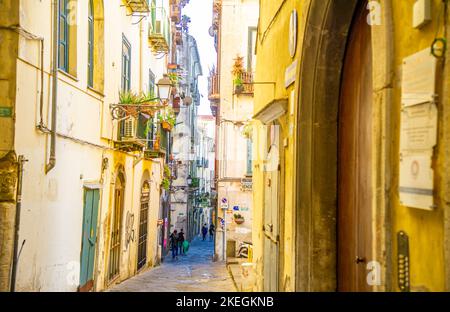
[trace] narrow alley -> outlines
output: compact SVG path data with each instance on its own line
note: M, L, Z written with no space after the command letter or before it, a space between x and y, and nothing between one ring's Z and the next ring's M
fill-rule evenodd
M324 292L450 292L450 0L6 0L0 0L0 292L113 292L115 298L131 292L175 292L174 297L190 292L204 299L227 291L225 299L258 297L261 293ZM191 243L188 254L172 260L172 252Z
M228 273L225 265L221 262L212 262L214 250L214 245L213 241L197 239L193 242L186 256L179 256L177 260L172 260L171 255L168 255L160 266L131 278L111 288L109 291L114 292L215 292L231 292L235 291L232 279Z

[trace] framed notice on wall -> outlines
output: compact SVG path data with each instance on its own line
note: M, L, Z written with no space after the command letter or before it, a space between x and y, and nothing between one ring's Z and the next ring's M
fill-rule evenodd
M400 143L400 170L399 195L401 203L408 207L429 210L434 209L434 173L432 163L434 148L437 143L438 119L438 112L436 102L436 77L437 61L435 57L431 55L430 48L422 51L404 59L402 70L402 101Z

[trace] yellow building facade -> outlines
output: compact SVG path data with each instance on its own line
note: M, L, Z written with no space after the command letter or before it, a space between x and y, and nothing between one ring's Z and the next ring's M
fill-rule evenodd
M449 73L446 59L440 55L448 26L444 17L448 12L443 1L349 1L329 0L325 1L261 0L258 30L256 81L270 83L265 85L255 85L254 118L259 121L254 136L254 172L253 259L257 268L257 290L308 291L448 291L450 286L449 204L450 154L447 147L450 133L448 90ZM414 97L413 103L437 108L437 116L431 118L431 135L437 135L436 143L431 138L422 143L432 145L421 162L413 163L412 170L423 164L429 180L425 191L406 186L417 182L408 178L409 167L403 168L408 150L404 145L405 124L409 119L402 114L409 111L409 96ZM434 100L420 101L415 98L425 89ZM423 199L433 203L424 206L419 203ZM434 42L434 56L430 53Z

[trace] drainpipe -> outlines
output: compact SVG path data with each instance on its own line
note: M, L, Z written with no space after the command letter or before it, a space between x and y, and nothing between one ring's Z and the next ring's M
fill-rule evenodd
M17 194L17 198L15 220L15 225L13 257L13 261L11 271L11 280L10 291L15 292L16 281L18 261L20 256L21 251L25 243L25 239L22 243L20 251L18 251L18 244L20 227L21 205L22 192L23 170L23 164L27 161L24 156L18 156L18 175Z
M59 27L58 23L59 5L59 0L53 0L54 6L53 41L53 56L52 73L53 77L52 94L52 114L51 118L52 122L51 135L50 156L49 161L46 165L45 170L46 175L55 167L56 163L56 131L57 109L57 92L58 88L57 84L58 80L58 49Z

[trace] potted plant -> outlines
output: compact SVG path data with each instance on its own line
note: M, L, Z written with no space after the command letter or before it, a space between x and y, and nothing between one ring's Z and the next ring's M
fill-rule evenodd
M242 78L240 77L236 77L234 80L234 82L235 90L234 90L236 94L240 94L244 91L244 87Z
M171 131L175 125L176 119L176 118L173 112L171 111L164 114L160 114L158 118L163 129L167 131Z
M234 82L235 92L237 94L241 93L244 91L244 87L243 83L242 76L244 72L244 58L238 55L234 60L233 68L232 69L232 73L234 77L233 84Z
M163 178L162 183L161 181L161 186L164 190L168 191L170 188L170 183L168 179L167 178Z
M164 177L168 179L171 177L171 171L168 165L164 165Z
M236 213L238 214L234 214L234 219L235 223L239 225L244 223L245 222L245 218L240 214Z
M158 135L155 140L153 145L153 149L156 150L156 151L160 149L160 139Z
M153 90L149 90L149 92L145 93L146 92L141 93L138 100L139 102L139 104L146 104L150 105L151 104L155 104L156 102L155 98L155 94Z
M125 105L136 104L139 100L139 96L137 96L134 92L130 91L126 90L128 91L120 91L119 94L119 100L120 104ZM123 107L127 113L127 114L132 115L136 113L137 111L136 107L130 106Z

